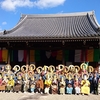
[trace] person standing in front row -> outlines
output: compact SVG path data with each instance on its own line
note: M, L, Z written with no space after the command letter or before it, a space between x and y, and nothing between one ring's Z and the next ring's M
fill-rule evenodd
M36 86L36 92L43 94L44 85L42 77L40 76L38 81L37 79Z
M82 95L86 94L89 95L90 93L90 82L86 79L88 79L88 75L86 73L83 77L83 80L81 82L81 93Z
M93 88L93 92L94 94L98 94L98 89L99 77L97 77L96 73L94 73L92 81Z

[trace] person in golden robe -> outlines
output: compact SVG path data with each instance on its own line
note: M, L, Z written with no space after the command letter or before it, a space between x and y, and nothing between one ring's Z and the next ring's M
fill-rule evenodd
M90 82L86 79L88 79L88 75L84 75L83 80L81 82L81 93L82 95L86 94L89 95L90 93Z
M49 75L48 74L44 83L45 85L44 93L49 94L50 92L49 93L50 89L51 86L52 82L52 81Z
M13 89L15 82L12 75L11 75L9 79L8 78L7 86L6 90L7 88L7 92L13 92Z

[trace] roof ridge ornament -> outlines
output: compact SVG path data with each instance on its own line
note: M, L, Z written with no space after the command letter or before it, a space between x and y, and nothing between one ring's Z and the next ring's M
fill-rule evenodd
M3 35L6 35L7 33L7 31L5 29L3 32Z

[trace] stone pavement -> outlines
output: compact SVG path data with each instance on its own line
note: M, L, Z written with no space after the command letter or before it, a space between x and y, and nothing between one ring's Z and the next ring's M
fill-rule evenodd
M100 95L96 95L90 94L89 96L85 95L84 96L80 95L57 95L59 94L53 95L51 94L47 95L41 94L43 95L39 94L25 93L0 93L0 100L100 100Z

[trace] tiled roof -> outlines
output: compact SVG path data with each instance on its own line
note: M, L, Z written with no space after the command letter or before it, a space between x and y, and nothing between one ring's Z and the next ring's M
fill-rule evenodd
M8 40L19 39L62 39L79 38L93 38L100 37L100 27L96 20L95 16L93 11L89 12L74 13L68 14L58 14L36 15L22 15L18 23L13 29L9 30L8 29L5 33L3 32L0 33L0 40L4 40L4 39Z

